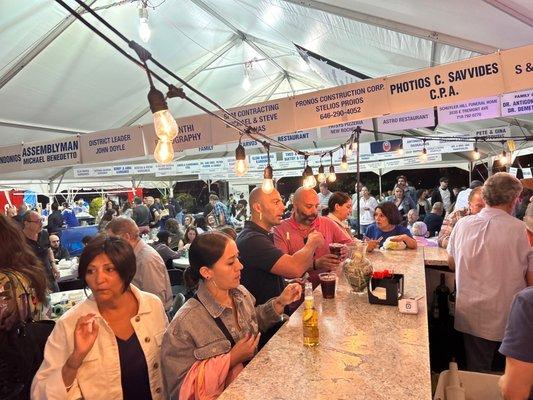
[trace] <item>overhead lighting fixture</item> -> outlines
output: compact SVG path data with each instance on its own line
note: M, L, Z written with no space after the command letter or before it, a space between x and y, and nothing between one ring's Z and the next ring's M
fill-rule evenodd
M424 139L423 142L423 147L422 151L421 158L423 161L427 161L428 159L427 151L426 146L426 139Z
M151 36L151 30L148 23L148 13L146 1L139 1L139 26L138 30L140 39L145 43L147 43Z
M178 135L178 125L176 121L169 111L168 106L163 93L155 88L152 82L148 96L148 100L153 116L155 132L158 138L163 141L171 141Z
M348 165L347 161L346 150L345 145L341 145L341 149L342 148L344 153L342 157L340 166L342 170L347 171L348 169Z
M265 167L263 175L262 190L265 194L269 194L274 190L273 175L273 170L270 164L270 145L266 142L263 143L267 151L267 166Z
M403 142L403 138L401 138L400 146L399 147L397 151L397 154L401 156L404 155L405 151L404 153Z
M321 183L325 182L327 178L325 174L325 170L323 165L322 164L322 156L320 160L320 165L318 170L317 179L318 182Z
M163 140L158 140L154 153L154 157L157 162L161 164L166 164L171 163L174 157L174 153L173 146L171 141Z
M332 160L332 153L330 150L330 162L329 173L327 177L327 180L330 182L334 182L336 179L335 169Z
M501 165L507 165L508 161L509 161L507 155L506 151L505 150L505 141L502 141L502 151L500 156L499 159Z
M315 187L317 183L315 176L314 177L312 169L308 164L308 155L305 155L305 162L306 166L305 167L302 175L303 177L303 187L307 189L311 189Z
M245 152L245 150L241 142L242 136L239 140L239 144L236 149L235 152L235 161L234 170L237 176L241 177L245 175L248 171L249 170L249 166Z
M477 140L476 138L473 153L473 159L475 160L479 160L480 158L480 154L477 145Z

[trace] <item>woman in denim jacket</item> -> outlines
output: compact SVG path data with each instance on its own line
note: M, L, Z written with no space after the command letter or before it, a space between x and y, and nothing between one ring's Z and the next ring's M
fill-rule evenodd
M217 397L242 368L255 354L260 334L280 320L284 307L301 297L301 288L299 284L288 285L279 297L274 298L262 305L255 307L255 299L240 283L240 272L243 267L238 258L238 251L235 242L228 236L219 232L208 232L198 236L189 249L189 267L186 273L191 280L198 282L198 290L195 297L188 300L175 316L164 335L162 349L163 370L166 389L173 399L187 400L195 397L212 399Z

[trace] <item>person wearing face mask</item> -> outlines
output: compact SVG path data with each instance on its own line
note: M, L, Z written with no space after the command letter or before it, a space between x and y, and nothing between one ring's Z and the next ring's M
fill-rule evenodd
M204 233L196 238L189 249L189 260L190 266L186 271L187 278L198 283L198 289L195 296L187 301L176 314L163 337L162 348L162 367L165 385L172 399L216 399L243 368L243 364L250 360L255 354L261 333L280 320L285 306L300 298L301 290L300 284L289 284L278 296L271 299L264 304L256 306L256 300L245 287L239 284L243 267L239 260L239 254L236 243L227 235L216 231Z
M341 192L334 192L330 198L328 202L328 211L329 209L328 217L336 223L346 234L350 239L354 237L348 224L347 219L351 212L352 204L351 198L348 194Z
M294 208L292 216L285 220L279 225L273 228L274 240L275 245L285 254L294 254L304 247L308 241L310 234L314 231L320 232L323 236L325 240L314 252L312 267L308 271L310 276L309 278L315 288L319 282L318 274L324 272L336 270L339 266L344 253L341 254L341 259L336 255L330 253L329 244L336 243L344 244L351 243L352 239L347 237L346 232L342 229L330 218L318 216L319 202L317 194L313 189L308 189L301 187L296 190L294 198ZM343 246L342 251L346 249Z

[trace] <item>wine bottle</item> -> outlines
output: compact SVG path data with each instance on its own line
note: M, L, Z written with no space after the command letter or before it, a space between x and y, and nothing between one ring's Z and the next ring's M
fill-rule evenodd
M449 289L445 283L445 274L441 272L440 279L440 284L436 287L435 292L438 307L439 311L439 319L443 321L445 320L449 314L448 303L448 297L450 293Z
M450 294L448 297L448 301L449 315L454 318L455 314L456 294L456 283L454 283L454 290Z

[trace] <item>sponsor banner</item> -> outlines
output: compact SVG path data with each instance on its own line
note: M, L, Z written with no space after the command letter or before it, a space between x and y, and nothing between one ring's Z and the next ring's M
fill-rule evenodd
M388 105L386 100L385 83L384 79L374 79L296 96L291 99L294 110L295 128L299 130L316 127L329 126L357 120L367 119L388 113Z
M446 135L442 134L438 136L450 136L450 139L430 140L426 140L425 146L428 154L439 154L461 152L470 151L474 149L474 143L467 141L461 141L460 136L469 137L469 133L451 133ZM404 138L404 151L406 155L415 154L420 154L424 147L424 141L419 139L411 138ZM460 138L456 140L451 138Z
M508 116L523 114L528 113L533 113L533 90L528 90L519 92L509 93L502 95L501 115L505 117Z
M509 174L515 176L515 177L517 176L518 168L516 167L510 167L509 170Z
M496 127L481 129L473 131L473 135L476 137L480 137L488 139L493 139L507 137L511 136L511 130L509 125L506 126Z
M230 114L244 123L245 125L240 124L224 112L216 112L235 125L243 129L249 126L256 128L258 132L271 136L272 135L287 132L292 132L296 130L294 126L293 110L290 99L278 99L276 100L229 109ZM213 138L218 143L230 142L234 141L238 138L239 134L236 130L218 119L212 118L212 126Z
M135 127L121 128L113 130L99 132L80 135L81 153L83 163L93 163L113 161L119 159L126 159L145 156L143 140L143 134L140 126Z
M22 144L0 147L0 171L3 173L16 172L21 170L22 164Z
M505 84L505 88L507 92L515 91L533 87L533 45L529 45L523 47L502 51L500 52L503 70L503 76Z
M499 54L490 54L458 62L391 77L386 79L386 86L390 108L390 113L399 113L416 109L422 109L430 106L437 106L470 99L496 95L505 92Z
M531 168L522 168L523 179L524 178L533 178L533 174Z
M396 151L400 149L402 144L402 139L394 139L394 140L370 142L370 151L372 154L381 153L387 153Z
M211 145L207 145L192 149L188 150L185 150L185 155L191 155L206 154L223 152L228 151L228 146L225 144L209 144Z
M80 141L78 135L71 135L71 136L44 142L33 142L22 144L22 169L27 170L59 167L80 164Z
M388 169L392 168L415 165L424 164L432 162L438 162L442 161L442 154L429 154L425 160L421 156L415 157L410 157L392 160L387 160L382 163L383 167Z
M321 139L336 139L345 140L351 136L356 127L361 127L362 129L373 130L373 124L371 118L366 120L361 120L349 122L343 124L339 124L320 128L320 135ZM362 132L361 135L362 136L368 133L366 132Z
M102 167L80 168L75 168L73 172L75 178L98 177L109 177L115 175L114 170L112 166L105 166L107 167Z
M265 154L258 154L250 155L249 158L249 163L250 169L264 169L267 165L268 160L268 156L265 152ZM276 154L272 153L270 155L270 163L273 168L275 168L276 162Z
M211 121L212 117L206 114L180 118L177 121L179 130L178 134L173 141L173 147L175 152L179 152L185 149L192 149L212 144L213 140L211 133ZM153 154L158 140L153 123L142 127L144 134L147 151L149 154Z
M439 124L445 124L471 121L475 120L495 118L500 117L500 100L499 96L494 96L492 97L476 99L464 102L441 106L438 107L438 120Z
M399 114L386 116L377 118L378 130L382 132L390 132L409 129L425 127L431 127L435 125L435 117L433 108L428 108L426 109Z
M177 175L177 168L175 163L172 163L168 164L156 164L156 170L155 175L156 177L167 176L172 176Z

